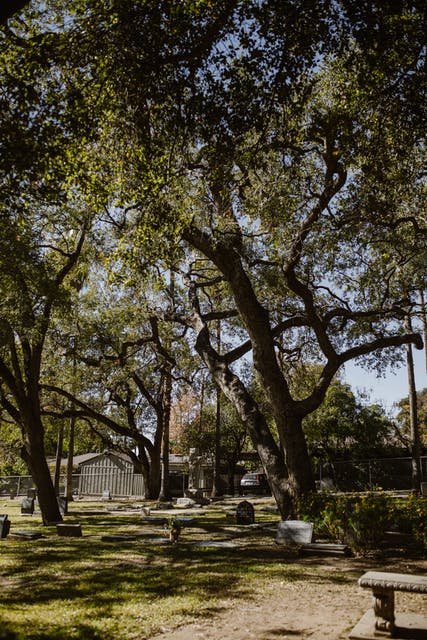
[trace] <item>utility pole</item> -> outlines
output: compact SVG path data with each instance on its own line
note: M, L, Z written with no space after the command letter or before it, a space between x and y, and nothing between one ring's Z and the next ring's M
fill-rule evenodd
M58 432L57 441L56 456L55 465L54 484L55 494L59 497L60 489L60 485L61 465L63 449L64 428L64 424L62 420L60 421Z
M73 465L74 449L75 427L75 417L72 413L69 424L68 447L67 467L66 474L66 496L68 501L73 501ZM76 336L71 336L70 340L72 352L72 391L74 394L75 388L76 366ZM71 402L70 410L74 411L74 402Z

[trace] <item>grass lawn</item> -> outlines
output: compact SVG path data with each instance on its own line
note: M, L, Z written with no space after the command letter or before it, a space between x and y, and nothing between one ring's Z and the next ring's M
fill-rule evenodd
M0 513L7 513L12 524L11 534L20 530L40 531L44 537L33 541L16 539L11 536L0 541L0 639L35 639L128 640L149 638L167 628L174 628L194 619L215 616L227 599L244 598L252 590L276 580L303 581L305 572L314 568L299 562L296 553L274 544L274 533L263 528L239 527L227 520L223 504L217 503L196 511L194 525L183 528L178 544L169 544L163 526L143 522L141 510L131 508L143 503L73 502L64 522L81 522L83 534L82 538L66 538L57 536L55 527L42 527L40 515L26 516L20 514L20 501L0 500ZM262 524L277 523L279 516L261 510L268 499L259 499L255 504L256 522ZM237 545L233 548L201 547L196 543L207 540L230 541ZM135 540L108 542L101 539L106 534L124 534L137 536ZM355 580L353 576L334 574L334 580ZM179 509L173 509L173 516L180 515Z

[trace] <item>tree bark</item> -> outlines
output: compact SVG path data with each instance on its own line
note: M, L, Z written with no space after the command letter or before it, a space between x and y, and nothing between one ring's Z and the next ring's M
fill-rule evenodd
M7 20L10 18L16 13L20 12L24 7L30 3L30 0L3 0L0 4L0 24L6 24Z
M412 488L415 493L421 494L421 468L420 463L421 449L421 445L418 422L417 399L414 364L412 349L411 343L406 346L408 382L408 388L410 423L411 453ZM411 319L407 315L406 322L406 329L411 332Z
M291 499L287 477L287 472L284 459L270 431L267 423L257 404L248 392L241 381L218 356L210 344L207 330L204 326L199 332L196 342L196 349L201 357L206 363L214 379L224 394L233 404L246 427L268 477L271 489L282 517L286 518L291 512Z
M44 444L44 429L41 420L36 416L31 416L27 424L21 426L23 433L24 444L20 454L26 463L37 489L37 495L43 522L44 525L62 521L56 496L54 486L46 460Z
M214 462L213 487L212 488L211 497L216 497L221 496L223 492L220 474L221 454L221 408L220 397L221 391L217 386L216 395L216 404L215 427L215 439Z
M159 451L158 456L154 453L150 460L150 466L148 476L148 480L147 495L148 499L152 500L156 500L159 498L161 487L161 457Z
M162 413L161 417L163 424L162 453L161 476L160 492L158 497L159 501L168 501L171 497L170 493L169 470L170 431L171 402L172 386L172 373L170 367L165 367L164 378L162 386Z
M272 491L278 501L279 509L289 510L289 490L293 496L315 490L315 484L302 427L303 414L298 412L298 403L292 400L287 382L279 366L276 355L273 335L267 310L260 304L250 281L243 268L240 257L234 247L220 241L213 243L207 235L197 230L188 230L185 235L185 239L211 259L224 275L231 287L236 304L251 341L254 366L270 401L279 436L286 448L286 463L291 470L289 486L287 472L283 458L264 418L254 421L248 431L252 440L259 451L260 457L270 481ZM231 399L240 414L238 398L232 399L224 379L219 383L219 378L233 376L228 368L227 374L218 377L218 362L220 358L217 353L212 359L217 361L210 365L210 369L225 395ZM199 344L208 342L206 326L203 331L199 322ZM210 346L210 356L205 353L204 358L213 356L214 351ZM281 498L276 497L281 491L285 492ZM261 416L258 406L256 411Z
M422 320L423 332L424 351L425 363L425 368L427 373L427 315L426 304L425 299L424 292L421 288L420 293L421 319Z

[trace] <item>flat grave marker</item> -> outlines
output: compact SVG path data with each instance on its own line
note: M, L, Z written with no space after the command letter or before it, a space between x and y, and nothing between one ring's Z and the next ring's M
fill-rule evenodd
M200 547L213 548L237 548L238 546L236 543L225 541L205 540L207 541L202 541L196 542L194 546Z
M116 534L111 534L109 535L103 535L101 538L102 541L111 542L132 541L136 540L136 536L123 534L123 535L119 534L115 535Z
M9 537L21 540L35 540L44 537L40 532L36 532L32 531L23 530L21 531L15 531L9 535L11 536Z

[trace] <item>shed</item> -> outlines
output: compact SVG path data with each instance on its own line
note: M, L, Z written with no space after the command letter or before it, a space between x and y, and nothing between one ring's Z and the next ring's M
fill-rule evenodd
M90 456L85 459L80 461L79 466L80 471L78 491L80 495L101 495L108 490L112 496L118 497L133 496L138 497L144 495L144 483L142 474L135 474L133 464L129 456L116 452L107 451L102 453Z

